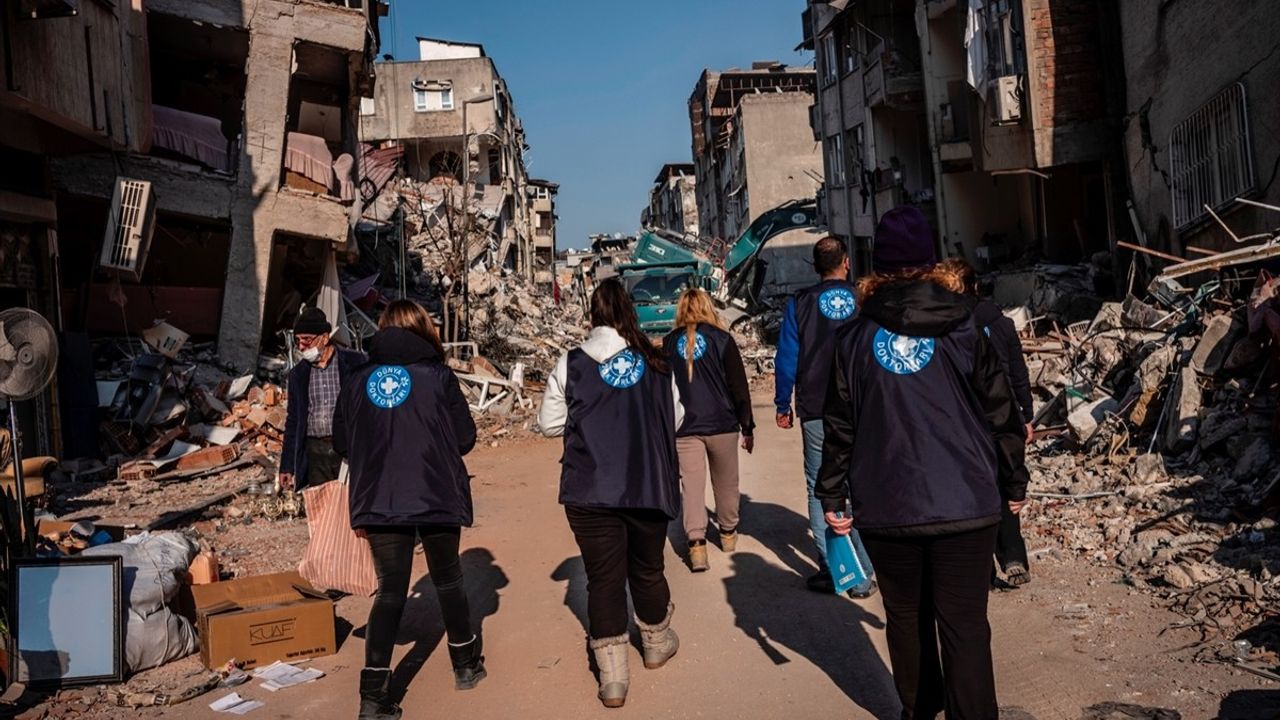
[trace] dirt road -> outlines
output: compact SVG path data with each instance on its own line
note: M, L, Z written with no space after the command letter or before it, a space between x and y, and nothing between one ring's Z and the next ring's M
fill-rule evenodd
M883 636L883 611L878 598L863 602L806 592L802 581L814 568L804 504L799 433L761 422L756 454L743 462L743 535L737 554L731 558L711 549L712 571L692 576L672 549L668 554L668 573L677 610L674 625L683 640L680 655L662 670L645 671L635 656L631 692L625 710L608 712L599 706L585 648L585 580L577 550L557 502L559 442L542 440L498 448L481 448L470 459L478 524L463 535L464 561L473 612L482 617L490 677L472 692L454 692L433 588L425 575L415 584L397 650L397 680L407 684L406 717L526 718L530 720L603 717L668 718L898 717ZM1167 618L1121 585L1095 582L1089 568L1063 565L1039 569L1031 587L1014 593L993 595L992 608L1000 699L1012 718L1077 720L1086 707L1105 700L1179 708L1186 718L1213 717L1228 691L1262 687L1258 681L1217 668L1187 667L1161 654L1179 643L1178 637L1155 637ZM329 676L309 686L270 693L251 685L239 691L267 702L251 716L316 720L354 717L368 599L346 599L340 603L341 652L315 662ZM166 718L218 718L206 707L220 692L163 713ZM757 395L757 418L772 418L767 396Z

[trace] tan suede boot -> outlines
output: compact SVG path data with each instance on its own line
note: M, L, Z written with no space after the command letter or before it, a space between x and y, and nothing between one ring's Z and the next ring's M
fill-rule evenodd
M615 637L591 639L589 643L599 670L599 686L598 697L606 708L618 708L624 706L629 686L628 645L628 635L624 634Z
M669 602L665 620L655 625L648 625L636 618L641 632L644 666L648 669L657 669L666 664L669 659L675 655L679 647L679 639L670 626L674 611L674 605Z
M695 573L707 571L709 568L709 562L707 545L705 541L691 541L689 547L689 560L690 570Z
M722 552L728 554L735 553L738 537L737 531L720 531L720 541Z

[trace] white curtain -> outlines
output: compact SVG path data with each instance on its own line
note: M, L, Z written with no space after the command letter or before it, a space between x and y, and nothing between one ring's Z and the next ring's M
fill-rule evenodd
M985 34L986 26L983 0L968 0L968 4L964 42L967 54L967 81L981 96L985 97L987 54Z

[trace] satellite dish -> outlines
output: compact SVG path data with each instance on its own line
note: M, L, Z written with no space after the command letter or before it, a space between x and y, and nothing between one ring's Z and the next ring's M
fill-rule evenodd
M28 400L39 395L52 380L57 366L58 345L56 335L51 325L39 313L23 308L12 308L0 312L0 398L11 402Z
M23 453L17 420L16 403L36 397L50 384L56 371L58 351L57 337L51 325L39 313L23 308L11 308L0 312L0 399L7 400L13 461L14 488L17 504L17 523L13 522L6 512L5 533L9 547L22 547L29 556L34 552L34 527L25 496L25 483L22 472Z

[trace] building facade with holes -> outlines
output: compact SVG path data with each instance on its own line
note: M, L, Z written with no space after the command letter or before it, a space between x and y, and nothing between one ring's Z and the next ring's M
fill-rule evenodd
M1026 256L1070 263L1113 249L1123 209L1118 137L1123 93L1118 25L1113 3L1088 0L813 0L803 15L804 47L815 51L819 87L812 117L815 137L822 142L826 177L821 205L831 231L851 244L858 272L865 272L875 225L892 207L917 205L934 224L943 254L963 256L982 269Z
M1121 6L1127 100L1124 148L1136 220L1149 245L1193 259L1199 250L1222 250L1237 246L1230 234L1212 217L1216 213L1237 237L1257 242L1280 226L1280 213L1237 201L1236 197L1280 207L1280 50L1280 14L1270 2L1240 3L1227 12L1215 0L1183 0L1173 3L1156 0L1126 0Z
M471 187L479 213L493 220L491 250L472 260L502 267L534 280L539 266L537 218L532 207L537 193L530 195L531 184L525 162L526 135L507 84L480 44L425 38L418 38L419 60L382 62L376 66L378 80L373 97L361 106L360 135L367 141L397 141L405 147L405 165L409 176L421 182L465 183Z

